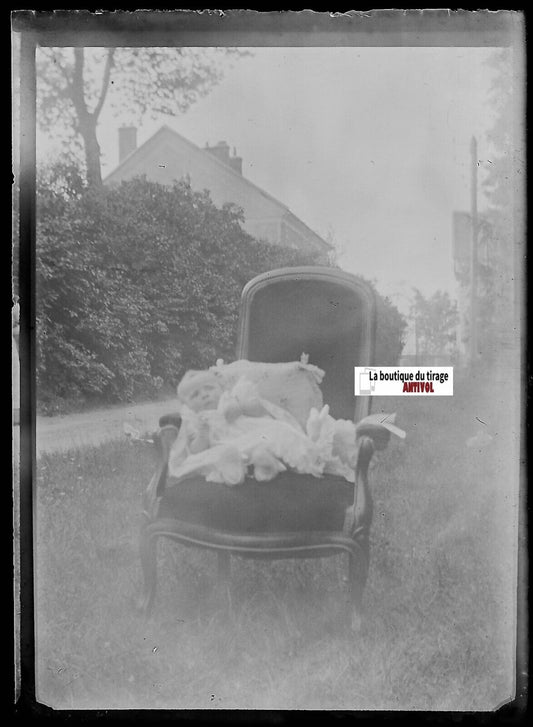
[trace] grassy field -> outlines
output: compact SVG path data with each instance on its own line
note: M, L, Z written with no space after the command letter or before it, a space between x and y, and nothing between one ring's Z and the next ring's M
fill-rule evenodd
M164 543L160 549L160 583L153 617L145 624L133 607L142 582L137 550L141 495L155 463L151 451L125 442L42 457L38 463L36 527L37 700L55 708L76 709L150 708L494 710L514 693L515 484L509 476L510 440L505 431L498 432L487 449L467 449L464 441L481 427L475 417L492 424L498 415L487 401L462 387L453 398L415 397L384 401L384 410L398 410L398 423L409 432L405 442L395 441L373 461L371 476L375 507L371 544L371 565L364 603L366 614L362 633L346 635L339 627L345 561L340 557L310 561L255 562L233 559L231 614L227 618L215 586L215 555Z

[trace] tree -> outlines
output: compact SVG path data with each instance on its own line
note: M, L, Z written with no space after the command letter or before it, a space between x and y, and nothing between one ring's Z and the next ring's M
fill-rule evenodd
M155 119L162 115L183 112L198 99L208 93L215 84L221 80L223 73L222 56L242 54L238 49L224 48L76 48L41 48L38 57L38 122L43 130L53 131L56 136L60 128L73 144L83 149L87 180L90 185L100 186L102 182L97 126L104 106L107 102L117 117L142 119L146 114Z
M414 291L414 299L411 309L411 316L414 321L416 334L417 352L421 355L435 355L444 353L453 354L455 350L456 328L459 319L456 302L452 301L448 293L438 290L429 298L425 298L416 287Z
M524 187L523 176L524 164L522 142L523 131L515 116L521 112L519 79L514 76L515 69L511 49L505 48L494 53L488 62L495 70L489 98L493 114L493 122L487 137L491 162L486 171L484 187L489 204L480 221L478 243L478 269L477 310L478 348L482 361L487 365L499 360L503 363L502 355L511 354L517 350L514 298L516 287L516 274L515 265L516 245L521 242L520 217L523 211L520 207Z
M513 192L512 184L513 156L513 133L514 129L513 114L517 112L517 104L512 97L516 85L513 81L513 66L510 50L505 48L494 53L487 63L496 70L489 93L489 99L494 117L493 125L487 135L487 140L492 148L491 155L491 163L487 170L484 186L491 208L508 217L512 214Z
M376 325L377 331L375 351L375 366L392 366L397 365L405 344L405 333L407 326L407 320L399 311L389 298L376 294L377 306Z

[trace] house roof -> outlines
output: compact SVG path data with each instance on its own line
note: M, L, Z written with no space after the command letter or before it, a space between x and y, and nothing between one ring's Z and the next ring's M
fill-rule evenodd
M147 152L152 147L162 140L177 141L188 146L193 151L208 157L213 166L218 166L227 174L233 175L253 189L259 194L280 208L285 218L300 228L328 251L332 249L331 245L324 240L301 220L284 204L215 156L207 152L180 134L169 126L165 124L158 129L153 135L124 158L104 179L104 183L113 182L113 178L119 174L121 170L137 156Z

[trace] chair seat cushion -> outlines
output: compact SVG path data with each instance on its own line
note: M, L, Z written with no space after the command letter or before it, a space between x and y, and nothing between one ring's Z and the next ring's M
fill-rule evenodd
M353 484L338 476L325 476L320 478L289 472L283 472L269 482L259 483L252 479L246 479L242 485L233 487L209 482L200 477L189 479L173 485L170 479L159 504L158 517L170 518L223 531L245 534L256 533L318 531L342 531L346 509L353 501Z

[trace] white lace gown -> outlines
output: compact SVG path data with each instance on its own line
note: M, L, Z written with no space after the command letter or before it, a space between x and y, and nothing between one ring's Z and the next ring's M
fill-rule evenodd
M329 407L325 406L319 411L314 407L310 411L305 428L286 410L259 397L254 384L240 379L230 392L223 394L216 410L196 413L184 406L182 410L182 427L169 456L169 475L178 480L201 474L208 481L232 485L242 484L248 474L258 481L268 481L284 470L320 477L325 474L336 474L353 483L356 451L355 423L344 420L334 420L329 414ZM189 434L197 430L202 421L207 425L210 446L203 451L194 454L189 451ZM249 416L237 412L255 407L260 403L264 416Z

